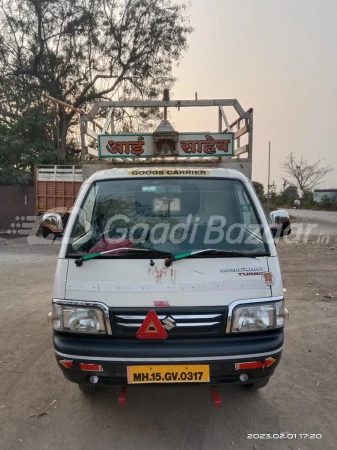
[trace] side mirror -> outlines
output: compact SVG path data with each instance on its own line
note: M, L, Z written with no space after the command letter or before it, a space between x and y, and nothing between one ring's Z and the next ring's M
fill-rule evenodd
M63 228L63 224L62 219L60 215L56 213L47 213L43 214L41 226L42 226L42 234L45 239L49 234L53 234L55 238L58 237L62 237L64 229Z
M287 211L283 210L277 210L271 212L268 219L269 224L273 237L276 238L281 237L285 235L289 235L291 232L291 226L290 217Z

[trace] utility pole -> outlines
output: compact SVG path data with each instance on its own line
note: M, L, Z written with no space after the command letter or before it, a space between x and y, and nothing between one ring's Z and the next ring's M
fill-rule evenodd
M270 168L271 150L271 141L269 141L269 147L268 164L268 181L267 198L267 217L269 217L270 209Z
M56 122L56 132L57 150L57 165L61 164L60 163L60 150L59 133L59 125L60 125L58 116L57 115Z

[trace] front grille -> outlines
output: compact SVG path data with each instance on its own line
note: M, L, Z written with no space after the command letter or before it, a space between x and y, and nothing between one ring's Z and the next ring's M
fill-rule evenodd
M204 307L196 308L172 307L170 308L153 308L156 312L160 321L161 321L168 334L168 338L185 338L210 337L223 336L225 332L225 325L227 317L227 307ZM126 338L135 338L138 330L149 312L150 308L112 308L110 311L110 318L113 337Z

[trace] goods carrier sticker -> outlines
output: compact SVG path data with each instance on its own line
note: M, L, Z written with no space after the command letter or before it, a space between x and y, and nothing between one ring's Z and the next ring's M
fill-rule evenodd
M147 169L145 170L129 170L128 172L128 176L145 176L149 175L156 176L154 175L165 176L190 175L195 176L209 176L211 171L207 170L193 170L185 169L187 170L179 169L170 169L166 170L156 169Z

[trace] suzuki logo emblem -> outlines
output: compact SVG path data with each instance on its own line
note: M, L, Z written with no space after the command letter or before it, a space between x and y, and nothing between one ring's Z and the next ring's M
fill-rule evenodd
M176 324L174 320L171 316L164 317L166 318L162 320L163 327L168 331L176 327Z

